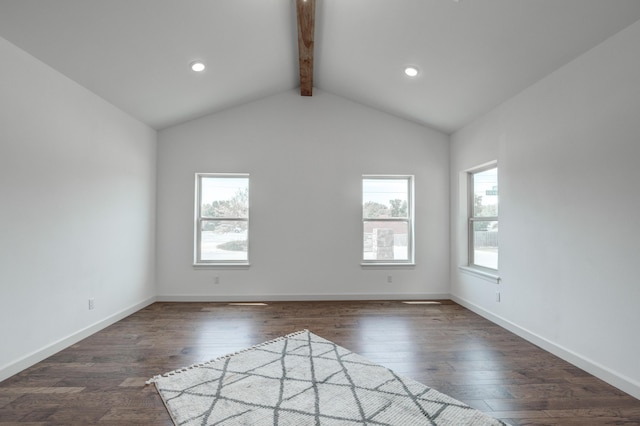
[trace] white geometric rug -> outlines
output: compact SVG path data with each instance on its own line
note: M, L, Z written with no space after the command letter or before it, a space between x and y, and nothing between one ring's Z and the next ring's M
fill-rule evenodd
M176 425L277 425L281 426L324 425L338 426L361 425L392 425L396 426L421 425L504 425L506 424L411 379L399 376L393 372L308 331L303 330L212 361L151 378L147 383L154 383Z

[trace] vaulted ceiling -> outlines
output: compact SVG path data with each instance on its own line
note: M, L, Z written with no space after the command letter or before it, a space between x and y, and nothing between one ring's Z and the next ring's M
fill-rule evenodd
M640 19L640 0L317 0L315 26L314 87L428 126L451 133L619 31ZM0 36L152 127L159 129L300 86L295 0L0 0ZM198 58L208 66L203 73L193 73L188 65ZM402 72L408 64L419 68L418 76L410 79Z

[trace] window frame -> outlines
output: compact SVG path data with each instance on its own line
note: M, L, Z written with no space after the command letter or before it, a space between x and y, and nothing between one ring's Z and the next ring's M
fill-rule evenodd
M474 223L482 221L487 222L494 222L499 223L499 206L497 216L474 216L475 197L475 183L474 176L487 170L496 169L497 182L499 182L499 170L497 162L492 162L467 171L467 231L468 235L467 240L467 267L471 269L490 274L497 274L499 271L499 233L498 236L498 267L494 269L486 266L475 264L475 240ZM499 188L498 190L498 207L500 202Z
M248 266L250 257L250 246L249 242L250 228L250 175L247 173L195 173L195 191L194 222L194 258L193 262L194 266ZM202 202L202 180L205 178L235 179L242 178L246 178L248 195L247 204L247 213L246 217L214 217L216 218L203 217L201 212ZM230 259L212 260L203 260L201 251L202 233L202 224L210 221L223 221L246 222L247 234L247 258L239 260Z
M400 266L415 265L415 249L414 242L415 216L414 212L415 204L415 179L414 175L396 175L372 174L370 175L362 175L361 184L361 217L362 223L361 262L361 266ZM364 213L364 181L373 179L386 180L407 180L407 218L365 218ZM364 259L365 233L365 224L368 222L401 222L407 224L407 260L392 260L386 259L382 260L374 259Z

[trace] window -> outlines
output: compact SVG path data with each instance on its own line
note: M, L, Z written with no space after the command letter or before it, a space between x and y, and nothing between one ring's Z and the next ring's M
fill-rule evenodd
M363 210L363 264L412 264L414 260L413 245L413 176L363 176L362 186L363 190L362 206Z
M498 271L498 169L494 163L493 165L472 171L468 173L469 203L468 209L469 213L468 229L469 239L469 266Z
M249 174L205 174L197 173L196 178L195 235L195 264L248 264L249 199Z

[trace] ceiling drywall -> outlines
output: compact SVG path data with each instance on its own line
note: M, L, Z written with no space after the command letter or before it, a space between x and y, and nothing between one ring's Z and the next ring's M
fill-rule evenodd
M640 0L317 0L314 87L449 133L456 130L640 18ZM268 95L299 86L295 0L0 0L0 36L152 127L160 129ZM199 75L189 70L189 64L198 58L207 64L207 70ZM402 73L408 64L418 66L420 74L411 80Z

